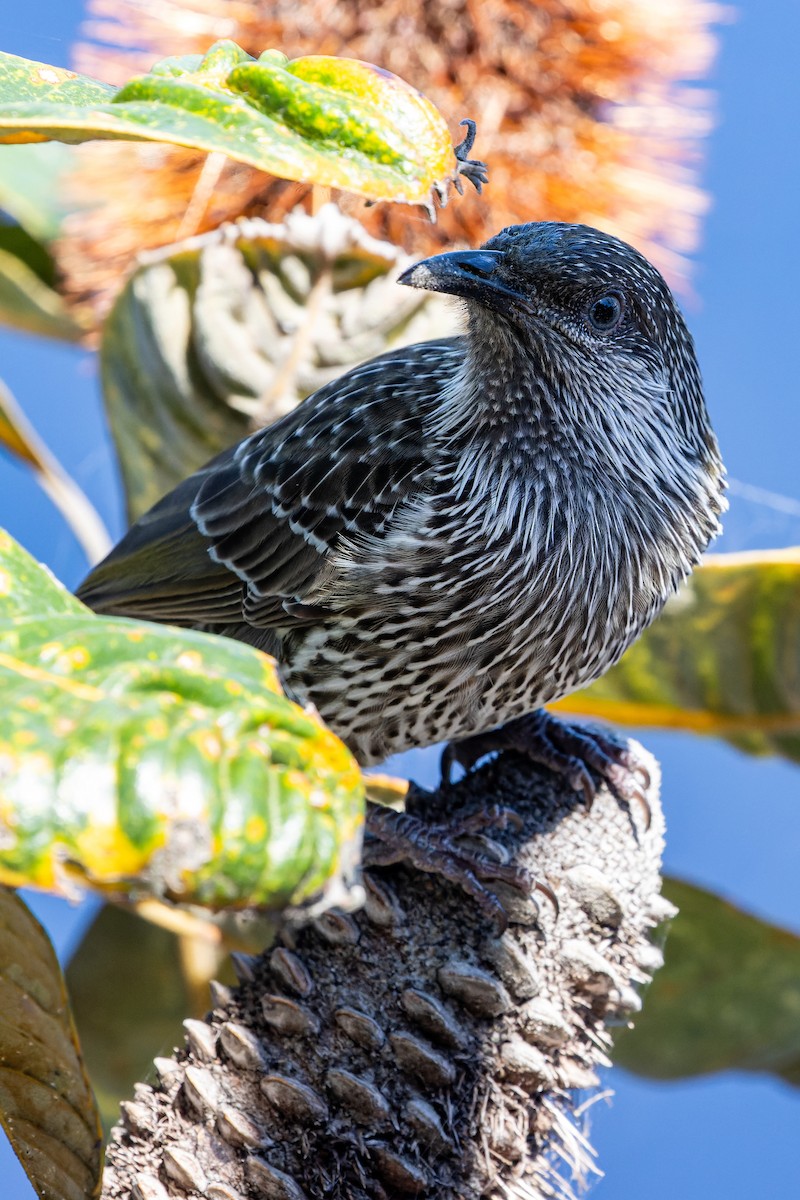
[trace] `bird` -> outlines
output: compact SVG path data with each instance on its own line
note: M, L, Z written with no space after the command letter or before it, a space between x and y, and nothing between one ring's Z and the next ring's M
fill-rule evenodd
M144 514L77 590L79 598L99 612L202 628L252 644L276 657L288 695L315 708L365 767L410 748L448 742L446 765L471 764L488 749L511 746L562 773L591 801L599 774L624 793L636 764L612 739L559 721L543 707L590 683L611 667L657 615L719 531L726 476L708 414L693 340L669 287L657 269L636 249L606 232L581 224L534 222L505 228L478 249L448 251L413 264L398 283L454 296L461 320L460 333L383 353L319 389L288 414L217 456Z

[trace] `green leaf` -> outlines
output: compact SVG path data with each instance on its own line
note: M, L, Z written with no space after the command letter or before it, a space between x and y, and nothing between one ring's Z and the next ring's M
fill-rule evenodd
M18 145L5 147L0 155L0 208L16 220L16 224L4 223L0 216L0 322L24 331L74 341L81 335L81 328L70 315L64 301L57 291L55 262L47 244L57 236L64 211L58 200L58 179L71 153L64 145Z
M0 888L0 1120L38 1195L43 1200L88 1200L99 1193L102 1153L98 1116L83 1066L62 975L48 937L21 900L8 888Z
M82 329L69 314L64 301L51 285L47 277L52 278L52 261L42 247L17 227L0 225L0 323L22 331L69 341L78 340Z
M620 663L587 690L574 694L553 706L558 711L594 715L616 724L674 728L723 737L751 753L778 753L800 762L800 548L779 551L709 556L665 609L661 617L626 654Z
M414 89L390 73L358 61L315 56L291 61L277 50L267 50L256 61L230 40L216 43L205 56L193 55L166 59L118 89L70 72L0 53L0 141L25 142L52 139L74 143L96 138L161 141L225 155L283 178L343 188L374 199L429 204L432 188L452 178L457 164L445 123L434 107Z
M59 180L71 160L71 152L66 146L55 144L27 144L7 147L0 156L0 208L10 215L32 238L45 243L52 241L59 233L62 221L67 210L59 198Z
M5 629L15 621L36 615L58 616L63 615L83 616L86 610L84 605L56 580L48 568L38 563L5 532L0 529L0 628Z
M52 288L55 282L55 262L45 245L30 235L21 225L0 223L0 250L24 262L42 283Z
M363 819L364 787L358 767L346 748L320 722L281 695L273 660L248 646L208 635L128 620L98 618L67 593L4 533L0 544L0 882L69 891L75 882L134 898L150 895L211 908L280 907L321 893L328 898L350 877Z
M682 1078L730 1069L770 1072L800 1085L800 938L738 909L709 892L677 880L667 880L663 894L680 909L667 934L665 966L657 972L633 1030L622 1031L616 1040L615 1062L643 1076L662 1079Z
M52 454L33 428L7 388L0 379L0 446L33 470L41 486L60 510L86 552L87 560L91 563L103 558L111 548L110 538L99 516L85 495Z
M452 311L443 298L394 285L395 276L412 261L393 246L370 237L356 220L345 216L333 205L326 205L313 217L296 211L280 225L254 219L164 250L136 271L119 296L105 325L101 351L102 382L109 422L116 445L132 520L218 452L293 408L302 398L360 361L418 338L439 336L452 331Z

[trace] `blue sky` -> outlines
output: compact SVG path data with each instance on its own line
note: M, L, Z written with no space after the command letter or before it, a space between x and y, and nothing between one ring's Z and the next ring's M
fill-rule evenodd
M800 79L796 49L800 42L800 7L795 0L740 0L732 21L720 27L720 55L711 81L717 93L718 125L708 144L704 183L714 199L695 273L696 302L686 307L704 371L708 401L730 473L735 480L795 499L796 511L778 511L734 494L722 548L734 550L800 543L800 516L797 281L800 277L798 217ZM800 1092L767 1077L732 1073L683 1084L652 1084L615 1071L608 1078L616 1098L593 1109L593 1138L605 1176L593 1193L600 1200L661 1200L791 1195L800 1192L797 1146L800 1123ZM668 838L665 867L670 873L706 886L770 921L800 933L800 771L778 761L750 759L723 745L686 736L646 734L646 743L663 762ZM72 474L76 476L116 533L122 523L99 405L94 362L89 355L0 332L0 373ZM0 522L70 585L81 577L84 562L70 535L54 518L48 502L21 469L0 460ZM28 57L65 65L82 8L77 0L40 0L27 6L6 4L0 16L0 47ZM38 898L34 903L61 947L68 947L83 916L52 900ZM26 1200L33 1195L9 1151L0 1148L0 1192L6 1200ZM416 774L422 783L434 770L430 756L418 756Z

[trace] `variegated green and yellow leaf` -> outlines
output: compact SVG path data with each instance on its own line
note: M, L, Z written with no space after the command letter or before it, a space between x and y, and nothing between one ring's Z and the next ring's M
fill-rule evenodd
M0 142L15 143L55 139L69 144L97 138L167 142L209 152L217 152L283 178L343 188L373 199L429 204L433 185L445 184L457 168L452 145L443 117L418 91L385 70L354 60L314 56L291 61L278 50L267 50L256 60L231 41L220 41L205 54L168 58L118 89L74 73L0 53Z
M77 882L132 898L152 895L218 909L279 906L342 887L357 857L365 790L359 770L346 748L321 723L282 696L272 660L249 647L225 639L127 620L98 618L65 591L6 535L1 535L0 554L0 882L66 891Z

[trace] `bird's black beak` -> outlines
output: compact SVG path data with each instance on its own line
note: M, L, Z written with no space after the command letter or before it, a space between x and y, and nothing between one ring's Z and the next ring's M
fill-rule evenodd
M457 296L475 301L485 307L503 312L507 311L510 301L524 301L522 294L509 287L503 278L504 252L499 250L476 250L445 253L421 261L409 268L398 278L398 282L410 286Z

